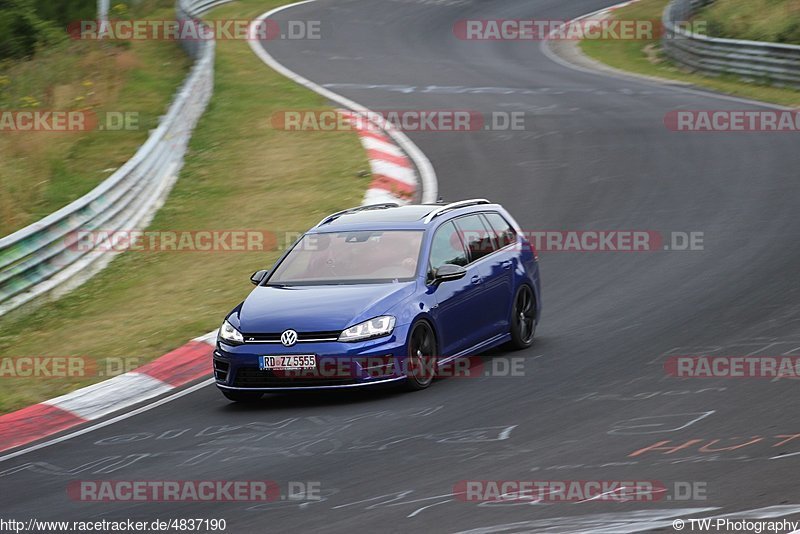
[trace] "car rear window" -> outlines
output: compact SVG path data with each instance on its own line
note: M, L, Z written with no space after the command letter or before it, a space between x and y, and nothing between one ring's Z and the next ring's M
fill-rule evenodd
M512 227L499 213L493 212L487 212L483 214L486 218L494 231L500 249L516 242L516 232Z
M483 222L480 215L479 214L469 215L456 219L456 224L459 230L463 240L466 244L468 249L471 261L477 260L491 253L496 249L496 245L490 231Z

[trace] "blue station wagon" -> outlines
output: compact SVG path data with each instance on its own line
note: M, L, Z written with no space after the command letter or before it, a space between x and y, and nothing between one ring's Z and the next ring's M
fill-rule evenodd
M388 203L356 207L329 215L295 242L270 270L260 270L250 277L256 289L227 316L220 328L213 359L216 384L228 399L240 402L257 400L268 391L349 388L396 382L410 389L425 389L441 369L450 362L505 343L516 350L531 346L541 314L541 295L537 255L510 214L498 205L481 198L450 203L403 205Z

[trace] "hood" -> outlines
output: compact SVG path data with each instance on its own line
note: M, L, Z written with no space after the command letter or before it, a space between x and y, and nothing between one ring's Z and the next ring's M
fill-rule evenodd
M254 289L239 308L238 326L240 331L247 334L266 333L278 333L290 328L300 332L308 332L341 330L363 321L383 314L407 297L413 294L416 281L398 283L346 285L302 286L260 286Z

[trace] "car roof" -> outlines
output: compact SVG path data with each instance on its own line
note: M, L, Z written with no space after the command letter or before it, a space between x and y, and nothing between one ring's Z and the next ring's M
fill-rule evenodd
M323 233L335 231L396 229L421 230L434 226L440 220L437 215L441 216L441 220L449 219L450 212L460 215L472 211L478 207L482 209L491 208L496 209L500 207L483 199L476 199L449 203L399 205L390 203L356 207L329 215L308 233Z
M437 208L437 205L423 204L418 204L367 210L343 214L328 222L332 226L360 223L383 222L412 222L421 220Z

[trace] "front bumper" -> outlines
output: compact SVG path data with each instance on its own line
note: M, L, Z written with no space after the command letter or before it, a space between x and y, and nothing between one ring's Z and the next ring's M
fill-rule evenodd
M274 391L334 389L384 384L407 379L403 371L407 354L407 336L410 325L396 326L391 335L366 341L345 343L336 341L330 342L301 342L291 347L286 347L279 343L248 343L240 345L231 345L218 341L213 357L214 375L218 388L230 390ZM318 368L299 371L262 370L259 365L261 356L273 356L296 355L315 355Z

